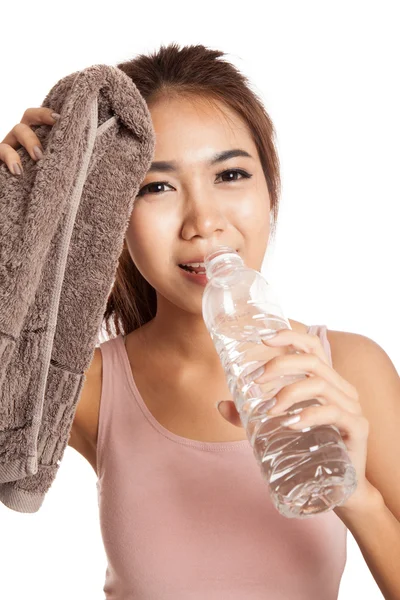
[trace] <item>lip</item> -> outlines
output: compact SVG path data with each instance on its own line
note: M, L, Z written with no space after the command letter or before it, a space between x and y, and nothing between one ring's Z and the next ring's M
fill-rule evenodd
M203 274L197 274L193 272L193 273L184 269L183 268L178 266L178 267L180 271L188 280L201 286L204 287L207 285L208 281L207 275L205 273ZM200 261L192 261L195 262L202 262Z
M179 264L185 264L186 265L192 263L204 263L204 258L206 257L202 256L204 257L197 257L189 260Z
M202 256L198 256L178 264L182 264L186 265L192 263L204 263L205 256L204 255ZM235 251L238 253L240 252L236 249Z

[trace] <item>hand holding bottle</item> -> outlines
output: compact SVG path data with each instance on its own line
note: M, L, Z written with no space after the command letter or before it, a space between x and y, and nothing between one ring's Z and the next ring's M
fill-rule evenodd
M357 475L357 489L341 507L357 503L362 494L372 486L366 478L367 441L369 432L369 422L363 414L357 391L354 386L336 372L331 366L318 336L294 331L289 329L282 329L273 337L261 340L269 347L279 347L290 346L299 352L283 354L275 357L266 363L264 373L254 381L258 383L264 383L280 376L305 373L306 377L282 388L276 395L277 402L273 408L268 411L268 415L276 415L287 412L293 404L315 397L322 405L303 408L297 415L300 421L286 426L294 430L301 430L310 426L327 424L336 426L340 432ZM233 401L222 401L218 408L222 416L231 423L241 427L242 423Z

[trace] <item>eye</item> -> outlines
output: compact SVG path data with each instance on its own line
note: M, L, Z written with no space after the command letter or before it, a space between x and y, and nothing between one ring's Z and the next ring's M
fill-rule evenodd
M138 196L142 196L146 194L147 193L153 194L157 194L157 191L153 191L152 192L152 187L153 189L157 189L157 187L163 186L165 185L171 187L167 182L161 182L153 182L146 185L141 188L137 195ZM166 190L159 190L158 188L158 191L162 192Z
M147 194L153 194L157 195L158 193L167 191L159 188L165 186L172 188L167 182L163 181L157 182L152 182L142 187L136 196L143 196ZM228 182L232 182L237 181L243 178L247 179L253 176L246 171L241 169L229 169L231 170L226 170L217 174L217 178L223 176L232 174L235 176L240 175L240 178L229 178L223 181Z
M237 178L231 179L233 178L228 178L228 179L224 181L232 181L232 182L240 180L242 178L248 179L252 177L253 176L246 171L241 169L229 169L231 170L226 170L222 172L217 174L217 178L228 174L241 175L241 178Z

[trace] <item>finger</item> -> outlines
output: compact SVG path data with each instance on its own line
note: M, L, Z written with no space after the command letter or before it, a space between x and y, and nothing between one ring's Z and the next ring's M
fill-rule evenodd
M24 146L32 158L35 162L39 160L39 154L37 157L34 152L34 147L39 147L43 154L43 150L40 142L37 137L31 129L25 125L19 123L7 137L9 138L11 134L16 141L13 141L13 146ZM13 174L20 175L23 171L20 155L10 144L0 143L0 160L4 162ZM22 135L21 128L27 128ZM20 172L17 171L19 166Z
M11 133L14 137L17 142L27 150L31 157L35 162L41 158L34 153L34 147L39 147L42 153L45 152L39 139L33 130L27 125L23 123L18 123L13 129Z
M14 148L17 148L21 146L25 147L32 159L36 162L39 160L39 156L36 155L33 147L38 146L43 154L43 148L39 139L29 126L19 122L5 138L9 143L0 143L0 160L2 160L13 174L19 174L15 169L16 163L20 168L22 174L23 170L20 157L18 153Z
M262 338L263 343L268 346L287 346L285 345L293 346L295 349L305 353L311 353L315 354L324 362L329 365L331 365L329 359L323 347L319 336L307 333L300 333L288 329L278 330L277 336Z
M341 392L347 395L355 401L358 401L358 393L354 386L346 380L330 366L320 359L317 355L300 353L301 354L286 354L275 357L266 363L263 375L253 381L256 383L264 383L284 375L304 374L321 377L333 386L338 388Z
M0 146L0 160L6 164L10 172L15 175L19 175L22 174L23 170L21 163L20 157L16 151L8 145L1 143ZM19 167L19 173L17 167Z
M243 427L239 414L237 410L233 401L221 401L218 405L218 409L222 417L226 419L230 423L238 427Z
M39 125L43 124L54 125L59 115L49 108L44 107L40 107L26 110L21 120L6 136L0 144L0 160L4 162L12 174L17 175L22 174L23 170L20 157L16 150L21 146L25 147L32 159L36 161L41 159L40 153L36 155L34 149L37 146L43 155L43 148L39 139L31 128L32 125Z
M44 124L53 125L57 121L52 116L52 114L57 114L53 109L45 107L37 107L33 108L29 108L25 111L23 116L20 122L26 124L29 126L36 125L40 125Z
M22 174L23 169L20 156L14 147L21 146L25 147L32 159L36 162L39 160L39 154L37 157L34 151L34 147L39 147L43 154L43 149L39 140L33 131L27 126L23 124L18 124L7 137L13 136L11 145L3 143L0 144L0 160L2 160L13 174L19 174L15 169L15 165L19 166Z
M334 425L348 437L355 439L361 439L368 435L369 429L369 421L363 416L354 415L342 410L337 406L329 404L319 406L307 407L297 414L301 418L296 423L286 424L284 420L281 425L297 430L318 425Z
M356 415L361 415L362 411L359 403L354 402L352 398L344 394L336 387L329 384L326 380L317 376L315 377L301 380L286 386L276 394L276 404L268 410L268 415L275 415L284 413L290 409L294 404L308 400L315 399L324 404L333 404L339 407L340 409Z
M58 121L51 116L53 114L57 114L53 109L42 107L37 108L30 108L26 110L21 120L6 136L2 141L1 144L7 144L17 150L21 144L26 147L24 143L20 143L23 141L23 136L20 132L16 132L15 129L21 124L27 126L21 129L22 134L25 132L30 131L36 139L35 144L40 143L37 137L30 128L33 125L40 125L44 124L53 125Z

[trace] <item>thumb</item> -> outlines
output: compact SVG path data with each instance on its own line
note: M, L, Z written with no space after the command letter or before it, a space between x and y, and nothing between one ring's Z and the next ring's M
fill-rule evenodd
M239 427L243 427L239 414L233 401L229 400L223 401L217 401L216 406L222 417L233 425Z

